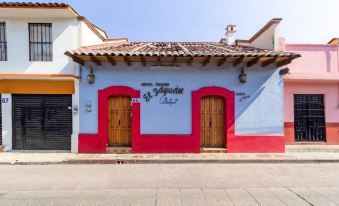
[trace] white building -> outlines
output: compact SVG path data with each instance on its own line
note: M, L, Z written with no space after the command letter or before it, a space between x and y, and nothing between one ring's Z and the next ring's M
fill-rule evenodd
M84 46L98 44L108 41L127 41L127 39L108 39L106 33L91 23L66 4L16 3L10 3L2 2L0 6L0 82L2 131L2 138L0 144L5 150L20 149L28 150L35 149L69 149L73 152L77 152L78 145L79 121L77 111L79 99L78 92L78 85L81 78L81 67L64 54L65 51L74 49Z

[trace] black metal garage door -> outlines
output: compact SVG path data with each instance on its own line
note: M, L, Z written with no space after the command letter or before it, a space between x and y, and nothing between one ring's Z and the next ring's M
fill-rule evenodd
M13 95L13 149L24 149L33 150L35 149L46 150L50 149L55 150L70 150L71 145L72 123L72 112L71 108L72 104L72 99L71 95Z
M0 145L2 145L2 98L0 93Z
M294 94L294 113L295 135L295 141L299 142L306 141L311 141L317 142L326 140L325 121L324 98L322 94Z

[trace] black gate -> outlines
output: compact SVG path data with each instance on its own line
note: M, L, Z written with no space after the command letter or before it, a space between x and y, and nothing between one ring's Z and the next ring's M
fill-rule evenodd
M0 93L0 145L2 145L2 97Z
M71 95L13 95L13 149L39 149L70 150L71 145L72 123L72 112L71 108L72 104L72 99Z
M295 141L312 141L316 142L321 141L326 141L325 121L324 98L322 94L294 94L294 114L295 136Z

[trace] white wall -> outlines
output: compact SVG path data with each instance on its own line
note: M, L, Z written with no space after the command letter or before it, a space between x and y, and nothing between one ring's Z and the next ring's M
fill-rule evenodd
M4 93L0 95L2 99L6 99L6 102L2 103L2 145L5 146L5 151L8 151L12 149L12 98L11 94L4 94Z
M273 25L263 33L252 42L251 41L250 45L257 48L268 49L273 50L277 48L278 46L279 41L278 40L278 29L277 25Z
M63 54L68 50L76 49L79 47L88 45L99 44L103 42L83 21L78 22L77 18L29 18L0 18L0 22L5 22L6 24L7 43L8 61L0 61L0 74L72 74L77 75L77 67L71 59ZM52 23L53 53L53 61L49 62L29 62L29 42L28 23Z
M80 30L81 34L80 39L81 39L80 41L82 46L86 46L99 44L103 42L101 38L100 38L91 30L87 24L82 21L80 23Z
M8 61L0 62L0 73L5 74L74 74L74 63L64 55L65 50L73 49L78 47L77 32L77 21L75 18L69 19L57 19L21 18L10 18L8 19L0 19L0 21L6 22L7 45ZM52 23L53 53L53 61L49 62L29 62L29 44L28 23Z

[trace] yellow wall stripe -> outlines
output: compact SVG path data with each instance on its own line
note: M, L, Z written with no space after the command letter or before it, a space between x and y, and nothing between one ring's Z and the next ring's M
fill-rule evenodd
M72 80L63 80L59 81L47 80L0 80L0 93L6 93L27 94L74 94L75 89L74 86L74 81Z

